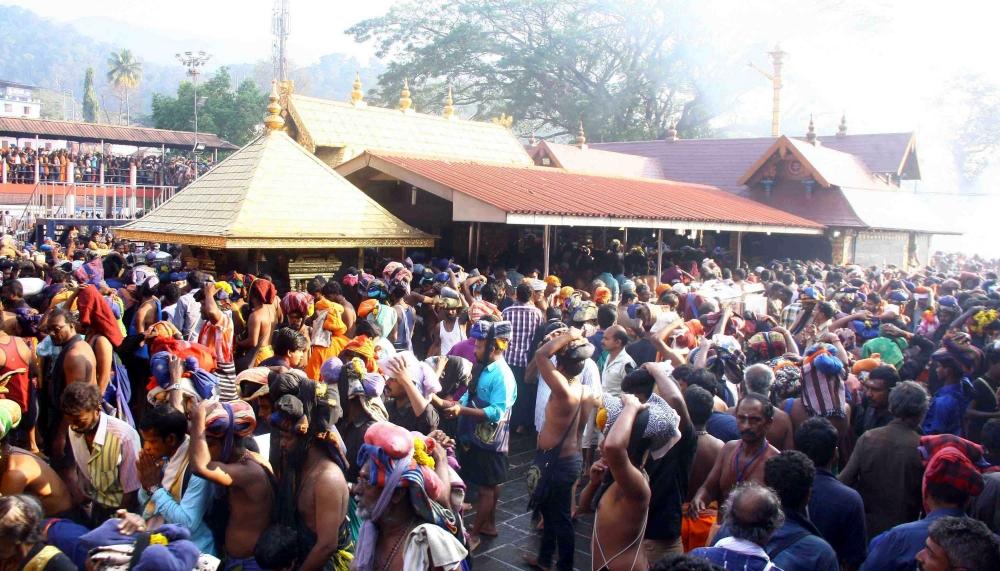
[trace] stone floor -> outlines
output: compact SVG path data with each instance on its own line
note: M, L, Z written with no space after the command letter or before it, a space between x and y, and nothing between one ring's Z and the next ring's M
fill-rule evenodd
M497 527L499 534L496 538L482 537L482 543L474 553L473 571L507 571L513 569L529 569L522 561L523 554L536 554L541 536L534 528L530 513L526 511L527 493L525 473L533 458L535 450L535 436L512 436L509 458L510 468L507 481L502 485L497 510ZM590 545L593 519L591 515L580 516L575 523L576 545L575 569L582 571L591 569ZM471 526L474 519L474 510L465 516L466 525Z

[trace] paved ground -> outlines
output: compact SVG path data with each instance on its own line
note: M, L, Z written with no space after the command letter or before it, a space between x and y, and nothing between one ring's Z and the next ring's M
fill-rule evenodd
M499 534L496 538L483 537L482 543L474 554L474 571L505 571L528 568L522 561L522 555L528 553L537 554L540 537L531 521L531 514L526 511L527 497L525 473L535 453L535 436L512 436L509 455L510 469L507 481L502 485L497 510L497 526ZM574 565L577 570L589 571L591 567L590 545L593 519L591 515L580 516L575 524L576 536L576 555ZM466 514L465 521L472 526L474 511Z

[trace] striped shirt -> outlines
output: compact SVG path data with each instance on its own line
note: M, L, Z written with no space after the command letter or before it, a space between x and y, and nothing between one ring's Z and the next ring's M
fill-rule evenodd
M502 310L502 319L511 322L512 335L509 346L505 354L505 359L509 365L519 367L526 367L530 346L538 326L543 323L544 317L541 311L531 303L515 305Z
M126 423L101 412L96 433L92 444L88 445L85 435L69 429L68 434L83 491L89 499L100 505L114 508L121 505L124 494L135 492L141 487L136 466L140 441L138 433Z
M220 321L216 324L206 320L204 321L197 341L208 348L213 354L219 364L226 363L234 363L234 351L233 347L234 331L233 321L230 312L222 310Z

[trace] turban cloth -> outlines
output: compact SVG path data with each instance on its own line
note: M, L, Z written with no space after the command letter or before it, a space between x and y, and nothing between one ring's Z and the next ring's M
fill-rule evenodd
M95 567L102 570L165 571L189 571L196 568L201 551L189 540L190 533L184 526L172 524L166 524L158 527L154 533L141 532L131 535L123 535L118 531L119 520L113 517L79 538L79 545L88 551L88 558L96 563ZM146 544L137 558L135 551L137 544Z
M742 351L735 344L727 346L720 343L715 343L710 350L711 352L706 360L706 367L709 371L713 372L720 381L724 380L724 377L727 372L732 375L731 381L735 383L741 382L743 378L743 373L746 363L746 358Z
M395 272L401 269L405 269L402 263L395 261L390 261L384 268L382 274L383 279L388 282L392 279Z
M960 309L959 303L955 297L950 295L946 295L939 298L938 302L939 306L957 310Z
M481 300L476 300L471 303L468 309L468 314L470 321L474 322L478 321L487 315L493 315L499 317L500 313L496 306L491 303Z
M219 281L215 283L216 291L215 298L218 300L227 300L233 298L234 290L232 285L225 281Z
M817 288L810 286L803 289L800 295L800 299L804 301L823 301L824 298L822 292Z
M574 310L572 319L574 322L581 323L589 321L596 320L598 311L597 306L593 301L582 301Z
M377 349L373 341L365 335L359 335L346 344L339 357L344 358L344 353L348 352L361 358L368 372L375 372L377 369Z
M264 304L269 304L273 303L277 296L277 291L273 283L265 279L255 279L251 285L251 291L257 294Z
M861 359L855 362L850 371L855 375L860 375L863 373L868 373L882 365L882 362L879 353L873 353L867 358Z
M122 342L124 338L113 312L107 301L98 291L96 287L87 286L79 290L76 304L79 310L79 319L82 326L92 333L99 334L107 338L114 347L118 347Z
M802 366L802 398L803 404L809 413L814 416L841 417L846 415L844 380L844 364L837 356L837 350L834 346L824 343L817 343L807 348Z
M892 291L888 294L887 299L891 302L898 304L903 304L909 301L909 294L906 290L898 289Z
M886 337L877 337L866 342L862 347L862 357L866 358L878 353L880 357L881 361L898 369L903 364L904 358L902 353L902 349L896 340Z
M436 372L427 364L418 360L411 351L401 351L395 356L402 358L411 381L424 397L440 392L442 388ZM379 367L387 378L393 378L395 366L392 359L379 359Z
M599 305L609 303L611 299L611 290L606 287L602 286L595 289L593 298L595 303Z
M969 323L969 331L975 335L983 335L988 330L997 328L1000 324L998 313L996 309L990 309L977 312L972 318L971 323Z
M104 279L104 266L101 258L95 258L95 259L82 265L73 272L73 276L79 284L96 284Z
M661 297L665 293L671 291L671 287L669 284L661 283L656 286L654 290L657 297Z
M462 303L460 295L457 291L452 288L447 287L443 287L438 298L438 304L445 309L458 309L462 307Z
M172 322L168 321L158 321L147 328L145 335L148 338L152 337L157 338L174 338L180 336L180 332Z
M641 437L650 441L650 450L658 460L666 451L662 450L672 439L678 435L679 415L658 395L654 393L646 402L648 406L637 415L635 421L641 429ZM603 399L604 424L600 427L606 436L619 417L624 408L621 398L605 392ZM659 455L656 451L663 451ZM633 434L637 433L634 427Z
M21 407L17 402L7 399L0 399L0 441L20 424L21 418Z
M555 275L550 275L545 278L545 284L553 287L557 289L561 288L561 281L559 277Z
M382 374L367 372L364 363L356 357L342 365L340 359L333 358L324 363L321 373L322 378L329 377L337 382L342 392L346 389L347 398L358 398L362 406L372 420L377 421L388 421L388 413L381 396L385 387L385 380Z
M783 355L787 349L784 336L780 333L772 331L768 332L757 333L749 338L747 346L747 359L749 363L756 363L772 359Z
M373 317L378 315L379 309L379 304L377 300L373 299L367 299L359 304L358 311L358 317L363 318L367 318L368 315L373 314Z
M926 489L931 484L947 486L970 496L978 496L984 488L983 476L961 447L952 445L941 448L931 456L926 466L923 481L924 497L927 498Z
M772 360L768 363L774 372L775 376L775 380L772 386L772 396L776 399L780 400L798 397L801 393L801 389L802 373L799 364L791 360L780 357Z
M359 294L367 296L367 293L371 284L375 281L375 277L373 275L365 273L361 273L358 277L357 282L357 290Z
M240 390L242 400L250 401L269 394L268 378L272 370L267 367L253 367L240 372L236 377L236 383Z
M368 285L366 289L363 293L367 298L380 301L384 301L388 299L388 286L382 279L373 279Z
M936 435L925 435L920 438L920 445L918 448L921 454L925 464L936 454L943 449L950 447L956 448L966 456L980 469L984 469L990 467L989 462L985 460L983 446L955 435L951 434L940 434Z
M348 287L356 287L358 284L359 276L355 273L347 273L342 279L342 284Z
M235 439L247 437L252 434L256 426L256 418L250 405L243 401L238 400L229 402L220 403L211 410L205 420L205 434L209 437L223 439L223 463L232 461L231 455Z
M835 332L845 349L845 350L850 351L856 347L856 335L853 329L843 328Z
M283 314L287 316L297 314L305 318L309 313L309 309L313 302L312 296L304 292L292 291L285 295L280 304Z
M979 366L982 361L983 355L981 351L970 343L965 339L966 342L959 342L955 339L950 337L946 337L943 342L943 346L932 354L932 359L938 362L951 362L962 372L966 374L973 373Z
M208 371L214 371L217 365L214 353L205 346L194 342L190 342L170 336L164 335L171 329L176 332L176 328L166 322L160 322L150 326L146 333L151 354L167 351L181 359L192 357L197 359L200 367Z
M876 319L872 319L870 320L854 320L850 322L850 328L854 331L856 338L862 342L865 342L878 337L880 322Z
M438 525L461 540L461 533L456 515L433 500L444 486L434 471L434 462L429 453L437 443L430 439L387 422L377 422L367 429L357 460L359 466L369 465L368 485L382 488L382 492L371 512L370 518L364 521L359 536L355 556L357 569L372 569L374 561L374 553L378 538L378 528L375 523L381 518L398 488L405 488L415 512L423 521Z
M512 336L512 327L511 322L507 321L493 322L481 320L474 323L470 333L470 336L476 339L481 339L486 340L490 338L501 340L510 340Z
M148 284L150 288L155 287L159 282L156 272L150 267L143 264L132 269L132 280L135 285L140 287L146 284Z

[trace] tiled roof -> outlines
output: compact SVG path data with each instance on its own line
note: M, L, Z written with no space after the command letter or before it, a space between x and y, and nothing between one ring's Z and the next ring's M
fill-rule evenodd
M320 147L352 149L344 161L364 151L416 154L451 159L484 161L525 165L531 164L531 159L519 141L507 128L493 123L470 121L412 112L404 113L398 110L365 106L292 94L288 98L288 111L295 127L299 132L298 141L313 152Z
M658 162L647 157L626 154L593 148L587 145L582 148L576 145L559 144L546 141L542 141L528 152L534 157L545 154L552 160L554 166L560 167L570 171L595 173L619 176L656 178L661 179L666 178L663 174Z
M226 159L146 216L119 229L120 236L138 240L169 241L214 248L331 248L369 246L433 246L433 237L405 224L282 132L266 132Z
M193 148L196 134L189 132L131 126L120 126L81 122L5 117L0 117L0 135L23 137L34 137L63 139L84 142L98 142L103 141L107 143L142 146L158 146L163 145L173 148ZM198 132L197 140L209 149L233 150L239 148L214 134Z
M751 182L754 174L772 157L779 152L782 157L789 153L810 167L819 184L826 187L833 185L845 189L865 189L891 191L896 189L870 173L865 165L855 156L829 148L822 144L813 145L807 142L782 136L777 139L746 172L738 182L743 185Z
M709 186L654 179L632 178L569 172L560 168L530 166L526 167L442 160L383 154L367 154L343 166L341 172L358 170L367 166L380 170L404 171L416 181L429 181L480 201L506 213L509 221L513 215L528 215L604 219L612 221L637 220L705 224L722 229L733 229L738 226L749 230L817 233L823 229L820 224L759 203L731 195Z
M747 189L738 182L742 176L767 150L777 140L772 137L755 138L658 140L650 141L598 143L589 146L598 149L648 157L657 160L665 177L674 180L713 185L734 194L747 195ZM887 172L896 173L900 171L908 154L912 148L913 133L888 133L819 137L823 147L855 155L872 172L883 173Z

